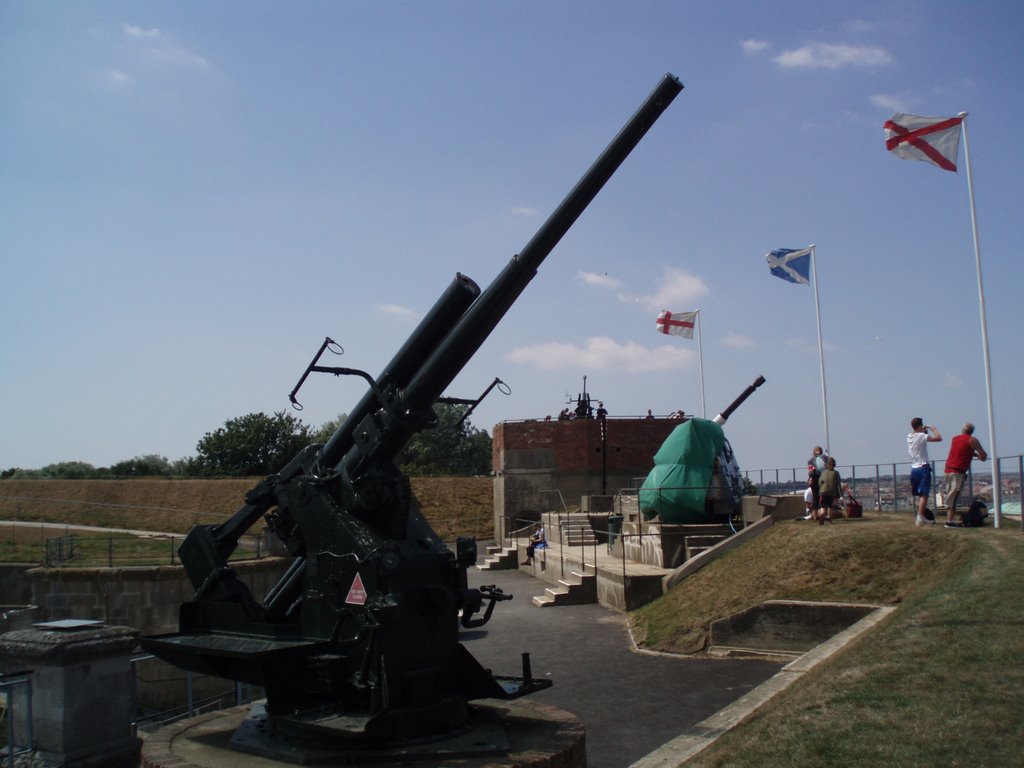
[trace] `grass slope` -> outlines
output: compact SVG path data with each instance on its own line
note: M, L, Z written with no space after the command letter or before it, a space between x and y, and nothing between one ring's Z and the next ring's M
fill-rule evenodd
M245 493L259 482L259 478L205 480L189 479L75 480L0 480L0 520L39 521L185 533L193 525L200 523L221 523L236 512L244 502ZM459 535L474 535L482 539L493 538L493 481L487 477L459 478L411 478L412 489L421 509L441 538L448 541Z
M913 767L1024 765L1024 633L1020 596L1024 587L1024 540L1018 528L956 530L915 528L907 517L876 515L874 520L836 524L830 528L786 522L702 572L633 617L648 646L669 650L693 650L703 645L708 620L769 598L826 599L899 604L899 610L877 629L813 671L690 762L686 768L773 766L779 768L898 766Z

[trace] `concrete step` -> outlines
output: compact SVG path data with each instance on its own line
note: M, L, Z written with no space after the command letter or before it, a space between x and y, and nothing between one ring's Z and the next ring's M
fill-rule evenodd
M584 518L583 520L579 520L568 523L563 522L561 526L561 530L565 538L565 541L568 546L590 545L597 543L595 534L588 521Z
M725 535L711 534L703 534L705 535L686 536L685 539L686 556L687 560L707 550L712 548L729 537Z
M487 557L482 564L477 564L477 569L481 571L498 570L510 570L518 567L518 550L514 547L498 547L496 548L488 547L488 552L492 549L499 550Z
M552 606L588 604L597 602L596 577L589 574L584 574L572 571L569 579L560 579L556 585L546 588L544 594L532 598L531 602L538 607L548 607Z
M593 532L581 532L579 533L567 533L566 538L566 546L570 547L589 546L599 543Z

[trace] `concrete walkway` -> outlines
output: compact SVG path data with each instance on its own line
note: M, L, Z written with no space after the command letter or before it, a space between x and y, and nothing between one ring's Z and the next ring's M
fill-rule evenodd
M496 584L515 598L497 605L490 622L480 629L461 632L461 641L482 665L499 675L521 675L521 652L530 652L533 676L553 679L554 686L530 697L566 710L580 717L587 727L586 739L589 768L625 768L683 734L774 676L782 668L779 662L724 659L695 659L633 652L623 614L593 604L540 609L531 604L532 595L543 593L545 584L518 571L470 571L471 585Z
M519 675L520 653L530 651L534 677L551 677L554 686L533 696L577 715L585 724L589 768L678 768L802 676L893 613L894 607L881 607L812 650L787 663L762 660L682 657L636 650L627 631L624 614L594 605L578 605L539 610L529 601L545 584L518 571L472 571L471 584L495 584L515 597L498 605L490 622L479 630L462 632L462 641L474 656L496 674Z

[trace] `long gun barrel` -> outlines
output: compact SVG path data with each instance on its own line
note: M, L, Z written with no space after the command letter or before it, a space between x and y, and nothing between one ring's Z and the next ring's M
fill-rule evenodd
M535 275L540 265L683 87L677 77L667 74L618 134L518 255L514 256L490 286L472 305L420 369L403 393L403 404L406 410L413 413L430 407L473 356ZM362 457L360 452L350 450L362 416L357 411L341 425L322 453L321 460L326 465L339 458L338 469L344 469L351 477ZM392 458L400 452L412 434L408 427L390 430L377 447L381 457Z
M180 551L183 564L197 593L210 589L224 597L228 596L216 573L222 571L240 536L276 504L274 487L304 475L323 475L335 470L350 481L357 481L365 464L394 460L415 433L432 425L432 405L465 366L535 275L540 265L684 86L674 75L665 76L519 254L514 256L483 294L475 282L459 273L414 331L328 441L317 450L313 445L297 456L276 475L247 493L246 502L231 518L218 526L198 526L191 531Z
M724 424L735 410L766 381L763 375L760 376L750 385L725 409L712 420L715 423L720 425Z

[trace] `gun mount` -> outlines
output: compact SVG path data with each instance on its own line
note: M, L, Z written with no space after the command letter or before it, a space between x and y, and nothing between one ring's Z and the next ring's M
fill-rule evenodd
M361 375L369 388L326 444L308 446L279 471L249 490L240 510L222 524L193 527L178 552L195 594L180 607L179 633L143 639L146 650L182 668L265 687L271 732L363 743L427 738L455 730L466 722L468 701L481 697L514 698L547 687L551 681L533 679L524 653L522 677L497 677L481 666L458 641L458 627L477 627L487 621L497 601L511 598L495 587L468 588L466 570L477 561L476 542L460 537L454 554L443 544L413 503L409 482L393 462L412 436L437 422L432 407L535 275L538 267L683 87L675 77L667 74L535 235L483 292L472 280L459 273L377 378L355 369L325 368L325 372ZM293 559L283 577L258 601L228 563L242 534L263 518ZM328 337L305 377L332 342Z
M639 492L639 506L647 518L658 516L664 523L705 523L728 518L740 511L744 482L735 455L721 427L731 415L766 379L760 376L725 409L712 420L689 418L673 430L654 456L655 465L646 478Z

